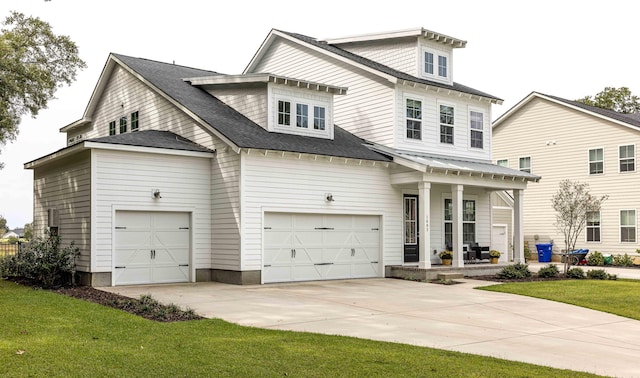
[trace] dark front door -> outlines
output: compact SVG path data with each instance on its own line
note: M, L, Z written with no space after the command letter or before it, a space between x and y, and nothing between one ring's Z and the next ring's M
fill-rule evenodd
M419 262L418 236L418 195L404 195L404 217L403 215L404 222L404 263Z

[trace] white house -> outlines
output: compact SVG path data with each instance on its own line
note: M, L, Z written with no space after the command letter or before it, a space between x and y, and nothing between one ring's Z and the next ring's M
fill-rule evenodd
M503 255L502 259L522 260L522 220L523 192L528 182L539 180L536 175L491 164L491 106L501 99L453 82L453 49L464 47L467 42L422 29L322 41L272 29L242 75L228 75L111 53L82 118L60 129L68 138L68 146L24 165L34 171L34 231L55 230L66 241L75 240L82 252L78 263L84 284L110 285L213 280L241 284L384 276L388 266L418 266L424 268L440 263L437 252L448 247L454 251L454 267L476 258L463 252L465 245L473 242L506 252L508 243L502 225L492 225L491 192L509 190L515 194L514 256Z
M560 180L567 179L589 184L589 191L596 196L609 195L600 212L591 214L576 247L609 254L625 254L636 255L635 251L640 245L637 235L637 222L640 203L635 195L640 176L636 161L637 145L640 140L640 119L637 114L622 114L554 96L536 92L532 92L493 123L493 158L497 164L533 173L545 178L529 188L524 209L524 237L535 253L535 243L547 243L554 240L553 253L560 253L565 247L563 243L564 237L555 227L555 212L552 207L551 198L558 191Z

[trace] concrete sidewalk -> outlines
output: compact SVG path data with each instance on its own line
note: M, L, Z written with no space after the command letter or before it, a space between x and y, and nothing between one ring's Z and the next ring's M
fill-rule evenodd
M116 287L102 289L133 297L148 293L163 303L173 303L190 308L207 317L220 318L233 323L264 328L342 335L451 350L619 377L640 377L640 322L613 315L555 302L507 294L481 291L472 289L491 282L464 279L462 284L444 285L383 278L370 279L242 286L213 283Z

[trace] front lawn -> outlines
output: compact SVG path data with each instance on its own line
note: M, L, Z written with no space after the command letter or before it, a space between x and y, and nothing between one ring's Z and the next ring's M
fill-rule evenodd
M565 280L510 283L481 287L477 289L499 292L515 294L551 300L570 304L640 320L640 280Z
M593 375L479 356L399 344L378 342L354 338L269 330L239 326L216 319L166 323L153 322L121 311L46 291L32 289L0 279L0 377L46 376L145 377L207 376L264 377L413 376L446 377L584 377Z

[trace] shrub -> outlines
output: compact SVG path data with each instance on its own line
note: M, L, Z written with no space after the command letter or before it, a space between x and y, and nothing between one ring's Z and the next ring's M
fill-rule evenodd
M27 244L14 255L6 257L0 261L0 274L6 277L23 278L34 281L34 283L47 287L53 287L65 285L73 283L73 279L76 267L75 260L79 254L79 250L72 241L69 246L64 248L60 248L60 240L59 236L50 236L45 239L37 239L33 240Z
M566 274L565 274L567 278L578 279L583 279L585 278L585 274L582 268L575 267L567 270Z
M548 266L541 268L538 272L538 276L544 278L554 278L558 276L559 275L559 271L556 265L552 264L549 264Z
M604 264L604 257L600 252L596 251L594 251L587 256L587 264L590 266L603 266Z
M603 269L592 269L594 270L589 270L587 273L587 278L591 279L608 280L616 280L618 276L609 274Z
M499 278L508 279L517 279L526 278L531 276L531 272L528 268L528 264L519 263L514 264L505 267L499 272L495 275Z
M613 256L613 265L616 266L621 266L628 267L633 266L633 258L629 256L629 255L625 253L624 255L617 255Z

